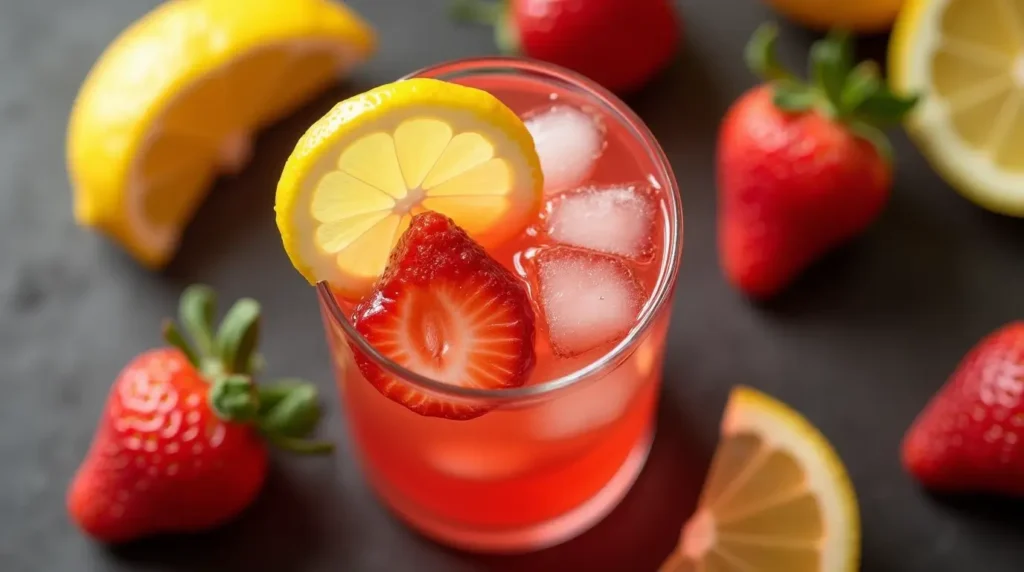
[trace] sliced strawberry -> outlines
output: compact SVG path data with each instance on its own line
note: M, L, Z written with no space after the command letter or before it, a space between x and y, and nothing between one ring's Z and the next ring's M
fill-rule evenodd
M372 292L355 310L353 320L356 329L383 355L414 372L457 387L487 389L515 388L524 384L534 364L534 314L525 288L515 276L492 258L447 217L433 212L416 215L391 254L387 268ZM435 394L428 394L386 372L353 347L357 364L366 379L384 395L421 415L458 419L469 419L487 413L489 406L463 401L447 400Z

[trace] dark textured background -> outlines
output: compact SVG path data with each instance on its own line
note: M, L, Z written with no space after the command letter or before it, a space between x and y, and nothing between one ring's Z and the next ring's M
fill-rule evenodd
M762 388L800 409L832 440L848 466L860 497L864 524L863 569L871 572L1018 571L1024 568L1024 504L1005 501L933 498L921 492L900 470L897 453L900 436L915 414L977 338L1024 312L1024 223L991 215L972 206L943 184L901 134L894 135L899 164L892 203L868 234L823 262L778 301L755 308L728 288L715 262L713 153L716 124L731 100L754 82L741 64L741 47L758 22L772 15L755 0L689 0L679 3L687 21L684 54L664 76L628 101L660 139L678 175L685 206L685 251L670 339L659 431L650 462L627 500L592 532L562 546L529 556L480 558L439 547L399 524L373 499L352 461L338 417L314 295L284 257L272 219L272 190L285 157L302 130L338 99L442 60L494 52L487 30L452 27L441 0L353 0L351 4L377 26L382 44L379 54L344 85L259 137L252 166L238 177L221 180L189 230L179 256L163 274L145 272L107 242L73 226L63 153L65 121L77 87L102 49L122 28L156 4L153 0L0 0L0 468L0 570L6 572L234 570L303 571L449 571L574 570L622 572L653 571L668 552L693 505L717 432L717 422L728 391L737 382ZM158 343L158 318L173 312L181 288L196 280L216 285L225 300L249 294L265 303L269 373L299 375L318 381L330 402L324 433L342 444L332 459L278 459L264 495L239 521L205 536L152 540L109 551L86 540L64 519L63 498L66 483L84 453L110 383L127 358ZM798 65L813 34L785 26L781 43L784 59ZM885 38L870 38L860 45L866 54L881 55Z

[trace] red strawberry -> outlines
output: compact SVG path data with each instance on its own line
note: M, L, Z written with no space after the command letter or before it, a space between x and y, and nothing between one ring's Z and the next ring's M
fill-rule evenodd
M211 528L233 518L252 502L262 486L267 469L267 453L263 436L286 449L302 452L329 451L329 445L301 440L311 431L319 415L314 386L300 383L273 387L256 387L251 380L259 328L259 305L251 299L239 300L227 315L216 336L211 333L214 310L212 291L197 285L186 290L181 303L181 321L196 344L192 350L172 322L165 327L165 337L175 347L150 350L132 360L119 375L111 391L90 450L71 483L67 499L70 516L85 532L101 541L117 542L161 532L192 532Z
M491 257L447 217L430 211L415 216L390 256L387 268L370 295L355 309L353 320L356 329L385 356L419 374L459 387L489 389L515 388L524 384L534 364L534 314L525 288L515 276ZM353 346L356 361L365 378L387 397L422 415L468 420L487 412L488 406L447 400L424 392L384 371Z
M899 120L913 105L916 99L896 97L883 86L874 62L864 62L853 68L850 40L837 32L814 45L810 53L815 85L805 85L779 66L774 57L775 28L761 27L747 48L749 66L771 82L753 88L732 105L722 123L718 140L719 241L721 262L728 279L738 288L754 298L766 298L780 291L820 256L864 231L880 213L888 199L892 177L891 155L881 127Z
M495 24L497 44L506 52L516 53L572 69L613 91L626 92L638 89L669 63L677 48L680 36L680 24L670 0L515 0L500 2L483 2L479 0L461 0L455 4L459 19Z
M1014 322L989 335L980 342L968 353L950 379L919 416L905 437L902 450L903 463L907 470L926 487L942 491L987 492L1024 495L1024 405L1024 322Z

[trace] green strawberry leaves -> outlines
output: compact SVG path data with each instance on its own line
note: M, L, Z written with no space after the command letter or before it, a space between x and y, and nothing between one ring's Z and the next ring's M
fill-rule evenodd
M253 425L271 444L290 452L313 454L329 452L333 449L331 443L309 439L321 417L316 385L291 378L272 385L254 384L253 377L264 365L262 356L257 352L261 326L261 309L258 301L243 297L231 306L214 333L216 317L216 300L214 290L202 285L194 285L185 289L180 300L178 314L184 334L173 320L165 320L163 327L163 336L167 343L179 349L210 384L208 403L214 413L224 421Z
M855 120L848 123L848 127L853 133L866 140L873 145L881 157L890 162L893 160L893 153L891 145L884 132L877 126L863 121Z
M216 297L212 289L204 285L196 285L187 287L180 298L179 307L179 319L185 331L193 341L201 357L207 358L214 354L214 340L211 334L213 329L216 311Z
M457 22L487 25L493 26L495 43L501 52L506 55L516 55L520 49L518 32L510 16L510 0L454 0L450 5L450 15Z
M757 29L748 43L745 54L748 67L757 75L771 83L773 91L773 102L780 109L789 113L800 113L815 111L845 125L853 133L871 143L881 156L891 160L891 147L882 129L897 124L913 109L919 99L917 95L906 97L894 93L885 85L876 62L866 61L855 64L852 37L845 30L834 30L811 46L809 57L809 83L799 79L779 62L775 52L778 30L774 24L766 23Z
M849 34L843 31L832 31L824 41L815 42L811 47L809 61L811 82L824 96L824 102L835 107L840 100L853 64L852 46Z
M745 49L744 56L748 68L758 76L768 81L795 80L795 76L790 72L778 61L775 47L778 36L778 28L770 24L763 24L754 32Z
M858 116L872 124L879 126L898 124L902 119L916 104L919 96L902 97L893 93L886 87L880 85L876 91L865 98L861 104L851 111L851 114Z
M316 388L313 384L297 380L287 380L274 385L259 388L260 404L259 426L264 435L273 443L280 448L298 453L316 453L329 452L333 448L330 443L306 439L314 430L321 416L321 412Z
M864 102L881 88L880 74L876 63L872 61L865 61L857 65L850 73L840 94L838 102L838 110L840 114L848 114L861 106Z
M781 109L793 113L803 112L812 108L815 104L818 97L814 90L798 82L789 80L776 81L773 99L774 104Z
M255 419L259 408L258 402L253 391L253 384L247 376L234 374L222 377L212 384L208 398L213 410L218 416L227 421L238 422L250 422Z
M239 300L231 307L220 325L215 338L215 349L220 362L228 373L249 373L249 368L258 343L260 328L260 306L254 299L244 298Z
M316 387L309 383L297 380L280 381L276 385L258 388L261 429L268 432L294 438L307 437L314 429L321 415Z
M449 6L451 17L457 21L480 24L492 25L508 10L507 2L501 1L467 0L455 0Z
M200 358L193 350L188 342L184 337L173 320L165 319L162 326L162 334L165 341L170 345L180 350L191 364L198 369L200 366Z

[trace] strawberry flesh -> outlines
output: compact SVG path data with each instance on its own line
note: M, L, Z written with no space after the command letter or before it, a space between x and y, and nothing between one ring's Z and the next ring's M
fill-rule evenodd
M1024 322L1014 322L989 335L968 353L950 379L918 417L904 439L902 453L904 467L928 489L952 492L984 492L1024 495L1024 357Z
M518 278L490 256L448 217L429 211L416 215L390 255L387 267L372 293L354 310L353 325L382 355L414 372L456 387L497 390L523 386L534 366L534 314L526 290ZM421 415L467 420L486 413L490 407L481 403L450 399L426 392L390 374L353 346L354 357L364 377L382 394Z

